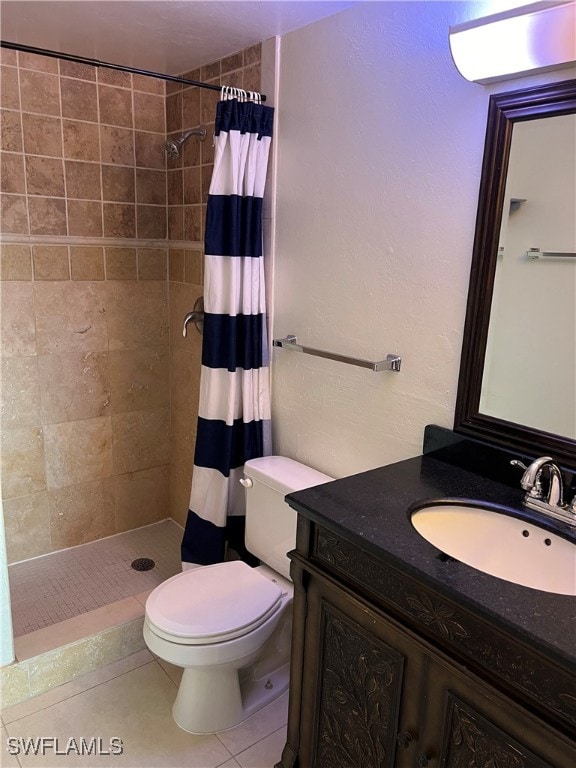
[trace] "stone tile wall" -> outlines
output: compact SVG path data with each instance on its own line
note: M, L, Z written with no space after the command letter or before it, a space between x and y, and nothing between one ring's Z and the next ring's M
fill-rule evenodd
M201 338L192 326L186 339L182 338L182 320L202 291L202 241L206 199L213 161L212 132L218 93L170 84L165 97L163 81L1 49L1 223L2 439L2 493L10 563L143 525L170 516L183 525L188 507L197 414ZM190 79L241 86L252 91L260 88L260 45L184 75ZM205 123L209 134L205 142L187 141L182 158L166 167L163 145L166 123L170 136Z
M167 267L168 248L138 248L55 246L4 244L2 248L2 490L9 562L21 560L144 525L169 516L170 403L169 374Z
M165 94L162 80L30 54L2 49L1 113L2 123L1 163L2 233L59 236L166 239L166 203L165 158L162 146L165 139Z
M165 90L163 81L2 49L1 138L2 249L0 262L2 355L2 491L9 562L17 561L151 523L169 516L170 414L165 152Z

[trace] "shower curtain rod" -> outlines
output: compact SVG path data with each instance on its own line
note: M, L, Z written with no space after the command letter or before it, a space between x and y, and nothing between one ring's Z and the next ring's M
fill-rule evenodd
M0 40L0 47L54 58L59 58L64 60L96 67L101 67L155 78L178 83L195 86L216 91L221 91L222 86L201 82L180 77L126 66L75 55L34 47L2 40ZM266 95L260 94L262 103L266 101Z

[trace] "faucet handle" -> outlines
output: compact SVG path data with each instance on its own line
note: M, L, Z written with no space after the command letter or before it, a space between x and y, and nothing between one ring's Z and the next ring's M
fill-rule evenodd
M517 459L514 459L510 461L511 466L516 466L524 470L520 483L521 487L527 492L527 496L538 499L543 499L542 473L542 468L538 469L534 477L529 476L534 463L529 466L531 467L526 466L523 462Z
M564 479L561 470L551 457L545 456L536 459L526 468L522 462L516 459L510 461L511 465L519 467L524 470L520 483L522 488L526 491L523 501L525 506L569 523L576 526L576 494L569 505L564 503L563 494ZM542 480L544 475L546 479L546 494L544 492Z

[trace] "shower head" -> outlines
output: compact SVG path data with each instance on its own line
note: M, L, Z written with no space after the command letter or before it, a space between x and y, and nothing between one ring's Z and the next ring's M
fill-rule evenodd
M191 136L198 136L202 141L206 138L207 130L205 126L199 126L201 127L189 130L177 138L173 139L170 139L164 143L163 147L170 159L176 159L180 157L182 146Z

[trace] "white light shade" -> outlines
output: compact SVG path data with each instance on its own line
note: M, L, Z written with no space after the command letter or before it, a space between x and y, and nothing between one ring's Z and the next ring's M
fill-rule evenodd
M576 0L561 3L540 2L455 26L450 28L450 46L453 59L458 70L467 80L484 83L532 74L543 71L573 66L576 62Z

